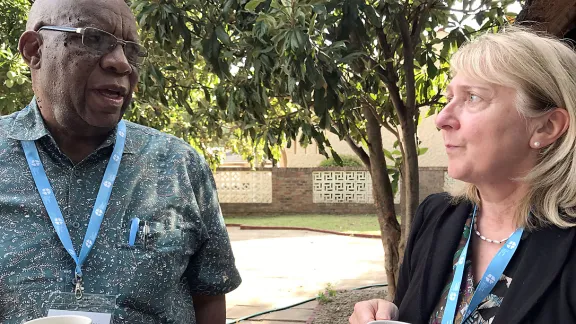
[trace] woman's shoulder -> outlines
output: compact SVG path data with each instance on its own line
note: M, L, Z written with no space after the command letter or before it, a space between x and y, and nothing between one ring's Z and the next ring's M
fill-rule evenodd
M442 193L432 194L427 197L420 203L413 221L413 232L419 233L416 236L420 236L426 233L430 234L436 232L435 229L439 229L442 233L445 230L451 231L460 228L460 224L463 224L472 210L473 205L468 200L456 199L448 193L444 192Z
M468 201L463 199L459 199L446 192L429 195L423 200L418 207L417 215L421 215L425 219L432 217L438 217L449 214L456 213L466 213L474 206Z

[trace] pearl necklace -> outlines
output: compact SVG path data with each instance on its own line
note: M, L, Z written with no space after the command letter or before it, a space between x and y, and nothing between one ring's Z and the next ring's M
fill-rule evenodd
M477 228L477 224L478 223L474 222L474 229L476 234L480 239L489 243L501 244L506 242L515 232L515 231L510 234L506 239L500 240L495 240L489 239L482 235L481 234L478 230Z

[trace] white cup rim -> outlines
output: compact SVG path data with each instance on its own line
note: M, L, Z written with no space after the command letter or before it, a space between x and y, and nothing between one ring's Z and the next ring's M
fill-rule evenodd
M91 319L87 317L78 315L59 315L55 316L51 316L34 319L30 321L23 323L26 324L38 324L36 323L43 324L41 323L47 320L62 319L71 319L84 320L89 320L90 322L88 323L92 323Z

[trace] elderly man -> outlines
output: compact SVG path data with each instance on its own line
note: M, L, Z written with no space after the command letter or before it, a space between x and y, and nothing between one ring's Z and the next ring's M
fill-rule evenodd
M138 67L147 53L139 43L135 18L123 0L37 0L30 13L26 32L21 37L18 49L31 70L35 98L23 111L0 118L0 277L0 323L15 323L54 314L85 314L97 323L225 323L225 295L241 283L221 213L211 172L202 158L186 143L174 137L122 120L138 79Z

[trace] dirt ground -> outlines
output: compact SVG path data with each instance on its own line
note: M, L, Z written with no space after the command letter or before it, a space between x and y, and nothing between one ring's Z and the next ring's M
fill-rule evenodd
M338 291L334 297L331 297L331 301L319 304L316 309L312 318L311 324L349 324L348 317L352 314L355 303L360 301L378 298L385 298L388 290L384 288L374 288L359 290Z

